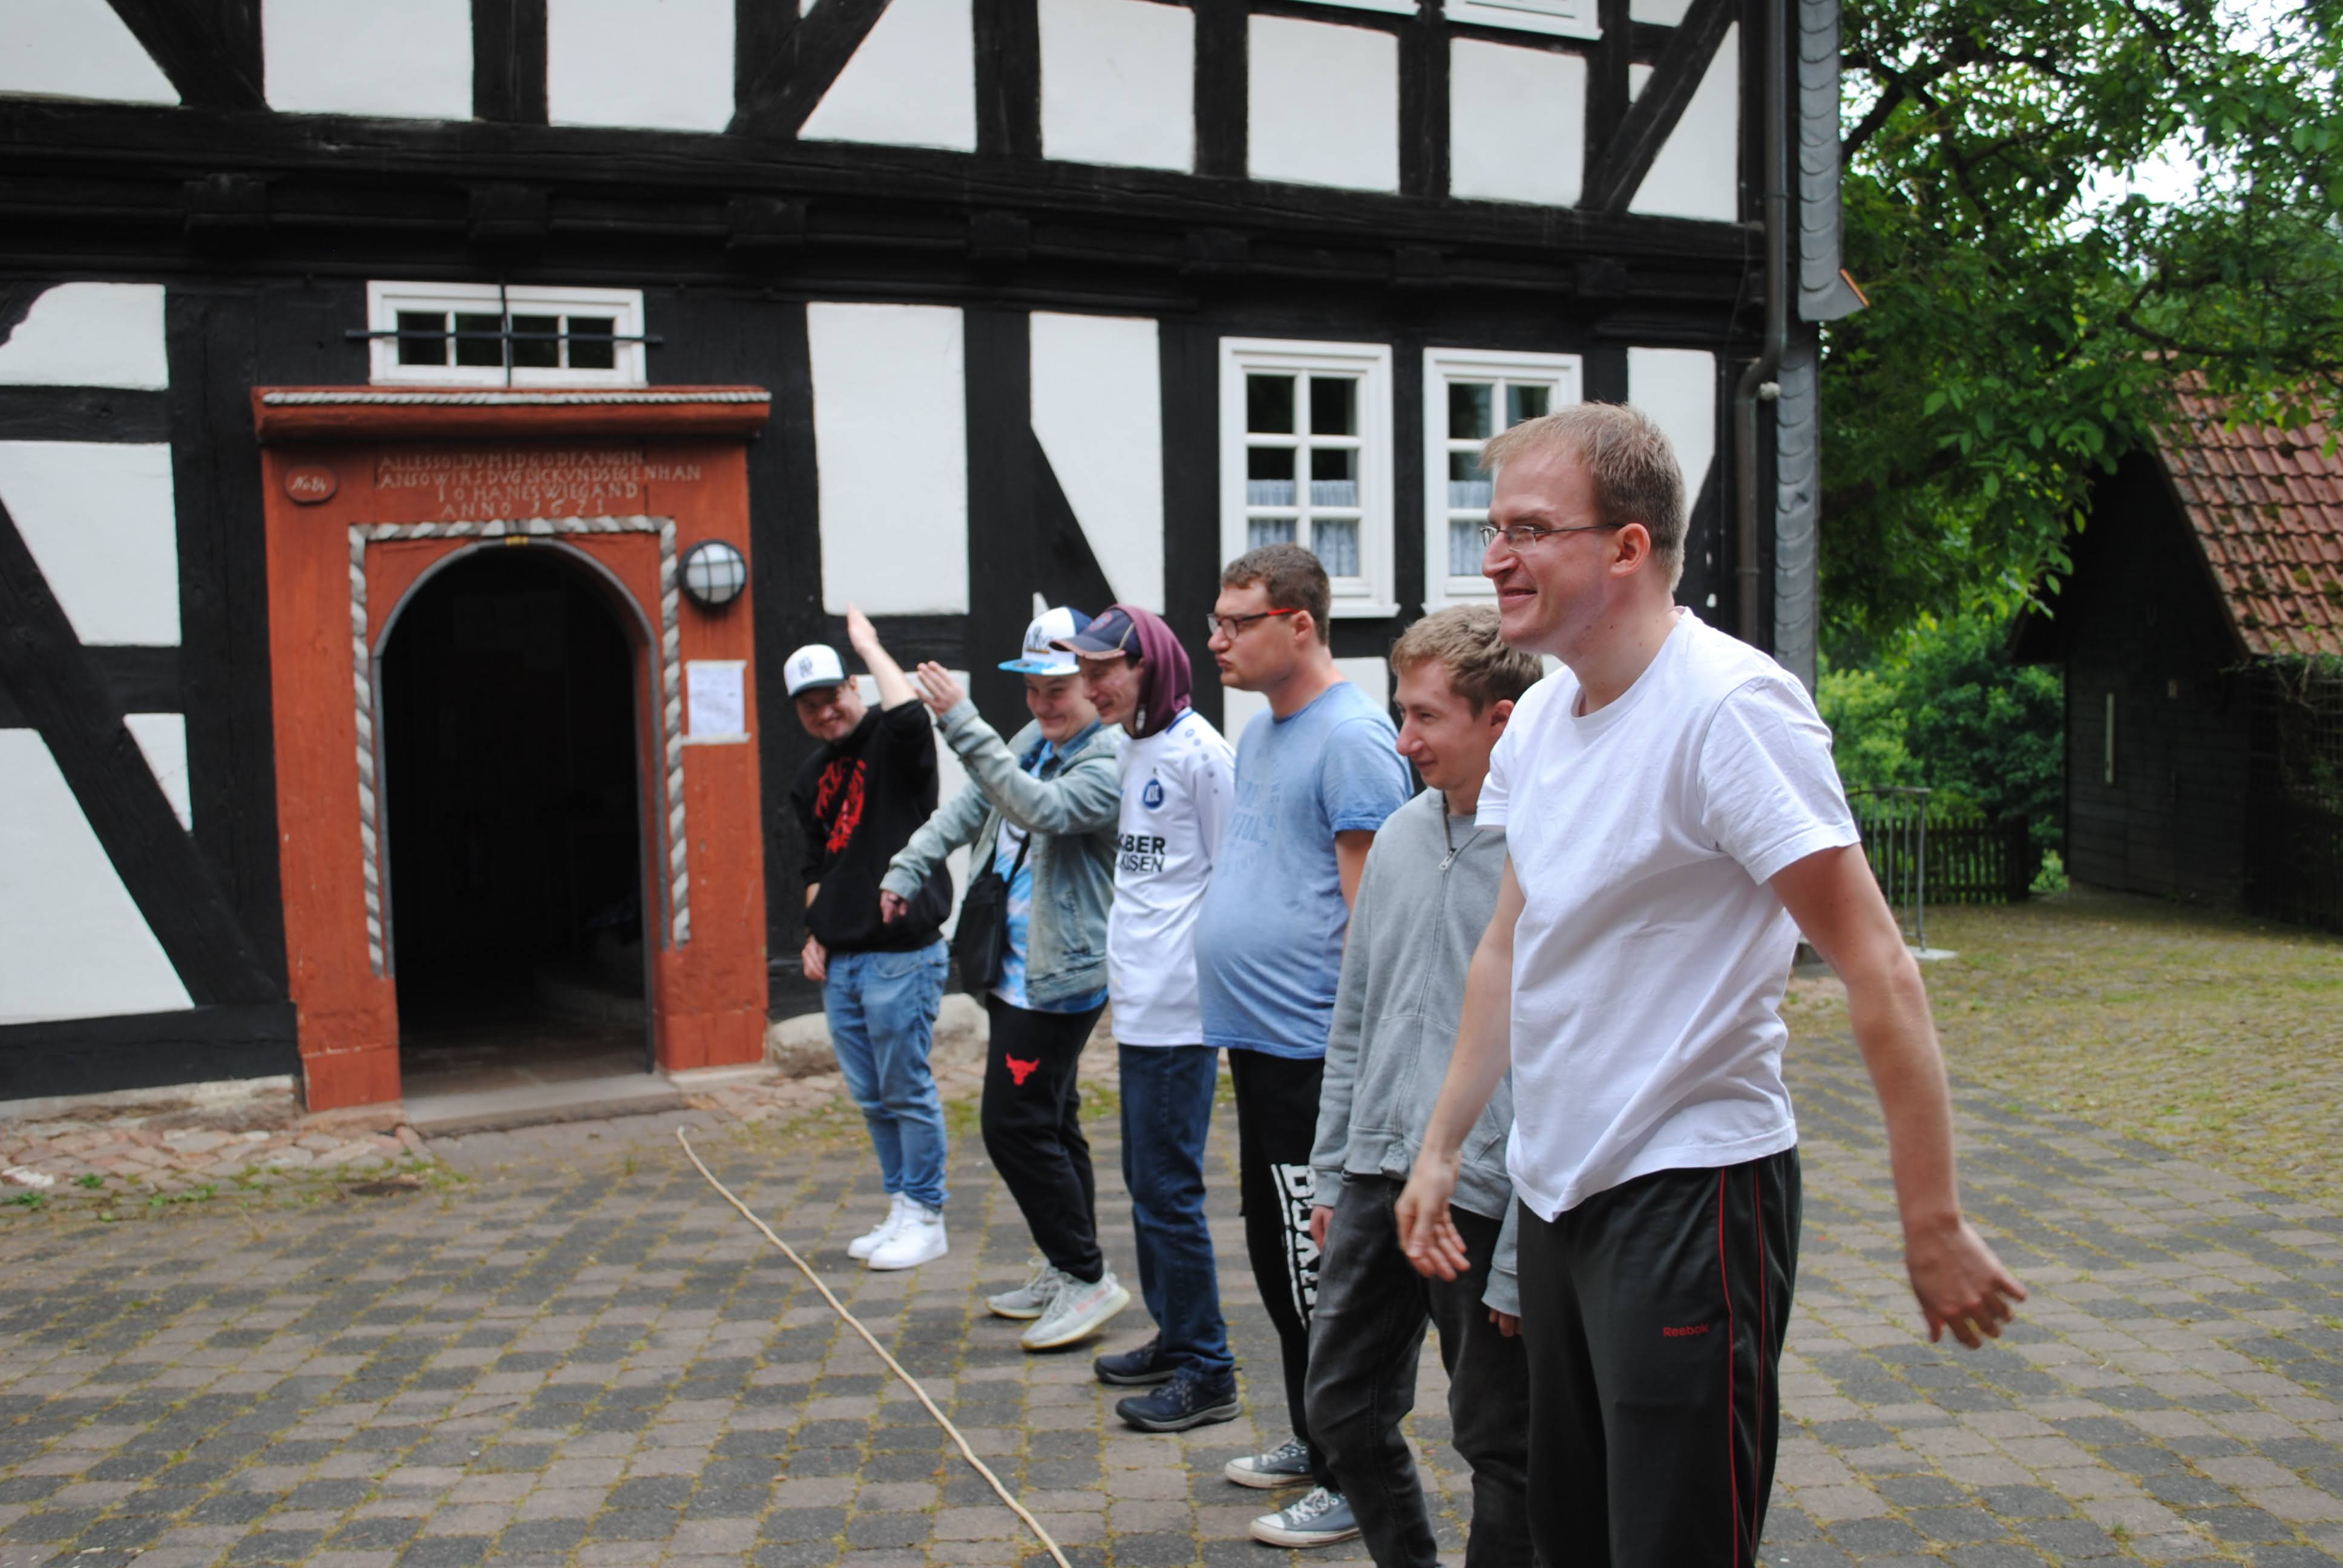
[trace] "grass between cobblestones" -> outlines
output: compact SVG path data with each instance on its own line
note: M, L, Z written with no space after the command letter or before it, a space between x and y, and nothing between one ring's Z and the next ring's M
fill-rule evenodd
M2343 1115L2343 938L2148 900L2080 890L2011 907L1944 907L1928 910L1928 941L1958 954L1925 970L1950 1070L2007 1094L2012 1103L2067 1115L2331 1208L2343 1207L2343 1161L2336 1153ZM1826 980L1796 981L1787 1012L1794 1034L1844 1026L1844 990Z

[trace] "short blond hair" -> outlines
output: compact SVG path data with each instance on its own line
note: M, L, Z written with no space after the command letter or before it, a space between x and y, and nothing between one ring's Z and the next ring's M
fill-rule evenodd
M1499 700L1516 701L1543 677L1543 664L1535 655L1508 647L1503 640L1500 616L1494 608L1483 605L1447 607L1410 625L1394 645L1388 659L1395 676L1404 676L1422 665L1437 661L1444 668L1451 689L1467 701L1476 716Z
M1480 464L1493 477L1503 463L1534 454L1563 452L1577 459L1590 475L1597 518L1611 526L1641 523L1649 533L1654 556L1668 568L1668 585L1673 590L1683 572L1687 528L1684 474L1668 437L1646 414L1628 404L1580 403L1516 425L1484 443Z

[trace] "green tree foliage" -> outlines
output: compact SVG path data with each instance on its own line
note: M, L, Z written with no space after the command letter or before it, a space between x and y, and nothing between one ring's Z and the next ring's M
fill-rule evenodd
M1843 42L1846 89L1845 256L1872 307L1830 327L1825 340L1824 590L1830 645L1845 653L1883 646L1918 615L2006 609L2068 565L2062 544L2093 477L2147 435L2177 377L2191 375L2251 416L2292 425L2343 391L2343 0L2261 4L2253 15L2211 0L1848 0ZM2132 189L2135 176L2177 160L2206 172L2195 191L2157 201Z
M1833 732L1841 779L1850 789L1916 785L1932 789L1931 806L1976 809L1991 818L2023 816L2037 846L2053 849L2060 844L2063 812L2063 701L2060 678L2054 669L2015 664L2006 657L2007 622L1979 614L1940 624L1926 617L1865 668L1826 669L1820 678L1819 706Z

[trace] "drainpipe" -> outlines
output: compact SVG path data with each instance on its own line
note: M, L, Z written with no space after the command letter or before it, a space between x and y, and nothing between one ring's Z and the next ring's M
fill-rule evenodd
M1736 566L1738 628L1744 639L1757 645L1763 608L1760 546L1760 403L1777 399L1780 389L1775 378L1785 348L1788 327L1786 142L1788 0L1765 0L1764 181L1765 313L1761 352L1739 377L1735 396L1736 435Z

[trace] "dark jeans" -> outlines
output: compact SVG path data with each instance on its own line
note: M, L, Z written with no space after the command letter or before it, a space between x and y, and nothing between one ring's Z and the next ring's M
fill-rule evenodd
M1452 1207L1450 1213L1468 1249L1469 1271L1452 1282L1420 1276L1400 1250L1394 1209L1403 1183L1385 1177L1347 1176L1333 1205L1312 1326L1307 1387L1310 1428L1354 1513L1377 1568L1436 1568L1439 1557L1416 1469L1400 1424L1413 1408L1420 1352L1427 1323L1435 1326L1448 1377L1453 1443L1472 1470L1473 1505L1465 1568L1527 1568L1533 1560L1527 1524L1527 1367L1522 1339L1502 1335L1482 1300L1503 1221Z
M1217 1083L1218 1050L1211 1046L1119 1046L1123 1173L1131 1200L1141 1296L1159 1330L1161 1355L1209 1374L1226 1373L1233 1365L1219 1298L1216 1265L1205 1212L1204 1151Z
M1519 1219L1519 1275L1530 1381L1529 1461L1539 1483L1530 1502L1531 1537L1544 1562L1604 1568L1668 1568L1690 1563L1753 1566L1773 1480L1779 1423L1778 1368L1792 1298L1800 1211L1799 1161L1794 1150L1736 1166L1658 1171L1594 1195L1549 1223L1523 1209Z
M1035 1243L1052 1265L1085 1282L1096 1282L1105 1271L1103 1259L1096 1239L1095 1187L1090 1148L1080 1125L1077 1070L1081 1052L1102 1009L1095 1008L1078 1013L1051 1013L1016 1008L989 995L987 1001L990 1030L980 1119L986 1151L1023 1215Z
M1315 1132L1323 1059L1293 1060L1233 1048L1228 1051L1238 1117L1240 1194L1249 1259L1264 1308L1279 1338L1285 1393L1292 1432L1309 1445L1314 1480L1321 1485L1339 1490L1308 1425L1305 1392L1312 1312L1318 1294L1319 1252L1308 1228L1314 1191L1310 1161Z

